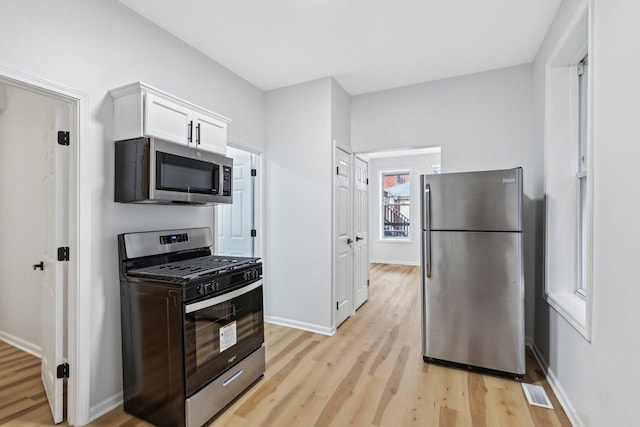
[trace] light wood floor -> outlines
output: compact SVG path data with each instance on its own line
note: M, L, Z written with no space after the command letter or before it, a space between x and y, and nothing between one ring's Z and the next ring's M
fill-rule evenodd
M267 369L264 377L212 422L212 426L469 426L571 426L532 355L528 353L526 381L544 386L556 410L528 406L520 382L423 363L420 342L419 268L373 264L371 271L371 296L368 302L340 327L333 338L267 323L265 331ZM40 375L30 355L19 363L13 360L12 351L0 346L0 424L41 426L52 424L41 388L38 392L32 377ZM127 414L119 407L90 424L94 426L146 426L150 425ZM17 378L24 372L25 385Z

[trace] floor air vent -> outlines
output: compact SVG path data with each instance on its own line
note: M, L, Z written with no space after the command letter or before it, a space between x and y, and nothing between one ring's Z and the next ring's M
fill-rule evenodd
M525 394L530 405L538 406L546 408L553 409L553 407L543 387L538 385L523 383L522 382L522 386Z

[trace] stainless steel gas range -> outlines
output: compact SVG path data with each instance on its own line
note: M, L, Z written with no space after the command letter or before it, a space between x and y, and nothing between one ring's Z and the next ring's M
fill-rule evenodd
M191 228L187 229L122 234L118 236L120 269L124 407L127 412L160 426L201 426L263 375L265 368L262 276L262 264L258 258L211 256L212 236L210 228Z

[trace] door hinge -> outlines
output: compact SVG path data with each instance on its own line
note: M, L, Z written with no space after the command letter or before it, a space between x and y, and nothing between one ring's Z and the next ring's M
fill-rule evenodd
M369 183L369 179L367 177L366 181L366 185L370 184Z
M69 247L59 247L57 250L57 257L58 261L69 261L70 259L70 252Z
M369 288L370 284L370 282L368 279L367 281L367 285Z
M257 175L257 169L251 169L251 176L256 177Z
M68 131L58 131L58 144L61 145L65 146L69 146L70 142L70 132Z
M69 365L68 363L64 363L59 365L58 365L56 370L57 376L58 379L65 378L69 378Z
M339 303L337 300L336 305L336 310L339 310Z
M251 231L251 237L256 237L257 235L257 230L253 229Z
M337 166L336 169L336 174L339 175L339 166Z

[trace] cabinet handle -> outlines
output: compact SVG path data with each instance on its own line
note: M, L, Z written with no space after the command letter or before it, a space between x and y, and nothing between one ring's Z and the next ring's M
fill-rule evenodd
M197 145L200 145L200 133L201 125L199 122L196 127L196 141Z
M193 126L193 121L190 121L188 125L188 142L190 143L192 142Z

